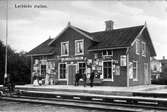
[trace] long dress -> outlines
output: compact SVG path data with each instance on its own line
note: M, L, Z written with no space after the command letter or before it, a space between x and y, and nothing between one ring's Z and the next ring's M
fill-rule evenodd
M39 84L38 85L38 80L36 78L33 83L34 86L38 86Z

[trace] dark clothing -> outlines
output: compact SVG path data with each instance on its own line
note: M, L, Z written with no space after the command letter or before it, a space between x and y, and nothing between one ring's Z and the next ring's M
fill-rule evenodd
M80 75L81 74L77 73L75 75L75 86L79 86Z
M95 75L95 73L93 71L90 75L90 87L93 87L93 83Z
M82 79L83 77L83 82L84 88L86 86L86 82L87 78L86 74L83 74Z

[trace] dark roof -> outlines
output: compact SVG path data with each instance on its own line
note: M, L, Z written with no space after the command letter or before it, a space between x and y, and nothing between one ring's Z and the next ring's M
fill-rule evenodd
M99 39L99 43L97 43L97 44L90 47L89 49L92 50L97 49L110 48L123 47L127 47L131 45L131 44L139 33L144 26L145 25L140 25L142 26L129 27L127 28L115 29L111 31L105 31L90 33L90 37L91 36L97 39L98 41Z
M38 46L33 49L30 51L29 51L27 55L47 55L55 53L54 52L54 48L48 45L53 39L49 38L49 39L45 41Z

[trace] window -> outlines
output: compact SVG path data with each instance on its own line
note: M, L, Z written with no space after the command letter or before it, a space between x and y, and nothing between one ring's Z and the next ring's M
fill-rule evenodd
M138 67L137 63L138 65L137 61L133 61L133 80L136 81L137 81L138 73Z
M82 74L85 72L86 68L86 64L84 63L79 63L79 73L83 73Z
M104 79L113 79L112 72L112 62L110 61L106 62L103 62L103 71Z
M105 56L112 56L113 55L113 51L111 50L104 50L103 52L102 50L102 55Z
M142 56L146 56L146 43L144 42L142 42Z
M121 55L120 58L120 66L126 66L126 55Z
M69 54L69 42L68 41L66 42L61 42L61 56L68 56Z
M41 76L44 78L46 75L46 65L41 65Z
M138 40L136 40L136 54L140 54L140 41Z
M80 55L84 54L84 40L75 40L75 55Z
M59 67L60 72L59 73L59 78L62 79L66 79L66 64L60 64Z

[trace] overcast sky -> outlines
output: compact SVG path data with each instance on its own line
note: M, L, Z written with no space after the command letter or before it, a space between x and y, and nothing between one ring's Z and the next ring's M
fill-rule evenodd
M149 1L106 1L89 1L91 0L83 1L70 1L66 0L62 1L57 1L49 0L51 1L33 0L9 0L9 9L8 34L9 38L8 41L9 45L17 51L28 51L32 49L44 41L49 38L49 34L53 38L57 36L67 25L68 21L70 21L72 25L76 26L84 30L92 32L97 31L101 31L105 29L104 21L109 20L114 20L114 28L119 28L139 25L143 25L146 20L147 26L149 31L157 54L157 58L162 58L162 56L167 56L167 1L155 1L157 2ZM4 0L0 0L0 35L1 33L0 39L5 41L5 4ZM39 4L47 6L47 8L17 8L14 6L23 5L28 5L28 4L33 6Z

